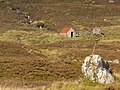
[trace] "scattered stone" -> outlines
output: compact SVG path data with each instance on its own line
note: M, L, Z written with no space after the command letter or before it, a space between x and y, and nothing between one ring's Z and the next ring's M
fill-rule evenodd
M109 0L109 3L114 3L114 0Z
M76 58L75 60L74 58L73 62L77 62Z
M81 84L81 81L80 80L76 80L75 83L77 84Z
M119 64L120 63L119 59L115 59L114 61L109 61L107 62L112 63Z
M107 61L110 63L112 63L112 61Z
M42 21L30 21L30 24L39 28L44 28L44 22Z
M92 1L93 5L95 2L96 1Z
M118 64L120 63L119 59L116 59L112 62Z
M107 21L107 19L104 19L104 21Z
M31 48L28 52L28 53L32 53L33 51Z
M96 55L90 55L92 56L88 56L86 57L82 66L82 72L86 78L87 78L93 81L94 82L96 82L106 84L114 82L115 80L113 76L109 67L109 66L108 62L101 57L102 56Z

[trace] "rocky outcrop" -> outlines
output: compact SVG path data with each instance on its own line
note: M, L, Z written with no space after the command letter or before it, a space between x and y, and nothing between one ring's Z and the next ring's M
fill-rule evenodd
M44 28L44 22L42 21L30 21L30 24L39 28Z
M92 56L87 56L85 59L83 64L82 65L82 72L86 78L87 78L95 82L106 84L114 82L115 80L109 67L109 66L108 62L101 57L102 56L96 55L90 55Z

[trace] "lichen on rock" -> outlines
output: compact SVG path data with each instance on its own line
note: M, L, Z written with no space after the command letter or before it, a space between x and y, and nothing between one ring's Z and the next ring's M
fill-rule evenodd
M106 84L114 82L115 80L113 76L109 67L109 66L108 62L101 57L102 56L96 55L90 55L92 56L87 56L85 59L83 64L82 65L82 72L86 78L90 79L90 80L100 83Z

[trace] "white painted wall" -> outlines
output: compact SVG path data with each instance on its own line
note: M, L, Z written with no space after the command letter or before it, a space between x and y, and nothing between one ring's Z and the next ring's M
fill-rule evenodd
M76 33L74 29L73 31L72 27L67 33L67 37L71 38L71 32L73 32L73 37L76 37Z

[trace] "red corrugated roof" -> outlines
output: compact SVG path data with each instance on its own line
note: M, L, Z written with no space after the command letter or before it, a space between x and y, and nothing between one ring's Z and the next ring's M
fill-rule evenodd
M64 28L59 32L62 33L66 33L72 28Z

